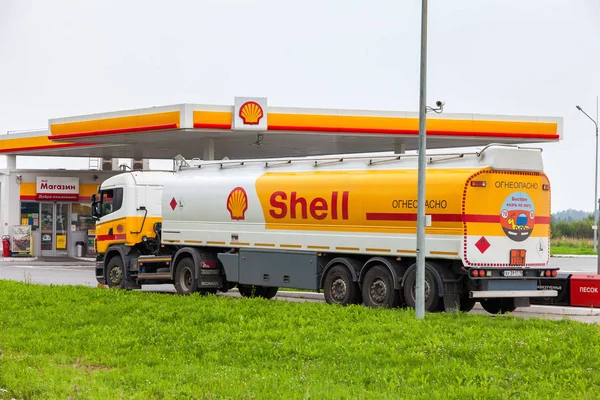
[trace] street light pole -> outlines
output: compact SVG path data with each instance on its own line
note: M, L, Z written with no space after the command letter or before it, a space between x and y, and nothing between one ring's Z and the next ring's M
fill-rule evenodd
M593 248L595 254L597 251L598 229L598 122L591 117L577 104L576 108L589 118L595 125L596 142L595 149L596 158L595 167L595 183L594 216L594 224L596 229L594 229L594 241ZM598 266L598 273L600 273L600 259L599 257ZM598 97L597 99L597 114L598 112Z
M420 319L424 318L424 302L425 250L425 201L426 145L426 83L427 17L427 6L428 0L422 0L421 41L420 70L420 95L419 118L418 159L418 193L417 216L416 270L415 295L415 310L416 318Z

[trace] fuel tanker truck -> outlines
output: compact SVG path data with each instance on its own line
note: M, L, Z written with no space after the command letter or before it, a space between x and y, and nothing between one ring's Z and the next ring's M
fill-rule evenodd
M173 284L179 294L226 292L237 287L242 296L272 298L281 287L323 292L326 302L340 305L361 304L371 307L415 307L417 205L417 155L394 154L293 158L205 161L175 157L173 171L129 171L104 180L91 203L96 223L96 275L98 282L112 288L136 289L145 284ZM471 310L477 301L490 313L502 313L529 306L529 298L557 296L555 290L538 290L539 280L556 277L558 269L549 267L550 183L543 171L541 150L510 145L490 145L477 152L428 155L425 194L425 310L430 311Z

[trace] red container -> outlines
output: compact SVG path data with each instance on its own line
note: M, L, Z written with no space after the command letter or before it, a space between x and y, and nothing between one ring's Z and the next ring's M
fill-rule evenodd
M570 292L571 306L598 307L600 308L600 275L572 274L570 281Z
M11 256L10 245L10 236L6 235L5 235L3 236L2 237L2 253L3 257L9 257Z

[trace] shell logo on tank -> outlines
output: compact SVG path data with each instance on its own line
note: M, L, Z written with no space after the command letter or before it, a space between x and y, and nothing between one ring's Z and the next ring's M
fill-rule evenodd
M257 102L253 101L246 101L239 109L239 116L243 121L244 125L258 125L261 119L264 115L263 109Z
M229 212L232 220L245 220L245 213L248 208L248 199L246 191L241 187L235 187L230 193L227 199L227 209Z
M329 217L332 220L348 220L349 216L349 191L343 191L341 192L334 190L325 195L311 198L307 198L292 190L289 194L284 191L277 191L272 193L269 198L269 214L271 218L278 220L287 218L292 220L301 219L305 220L311 218L318 221L323 220Z
M532 200L525 192L514 192L507 197L503 203L501 211L501 217L500 221L504 232L511 239L518 242L526 240L532 233L535 223L535 208Z

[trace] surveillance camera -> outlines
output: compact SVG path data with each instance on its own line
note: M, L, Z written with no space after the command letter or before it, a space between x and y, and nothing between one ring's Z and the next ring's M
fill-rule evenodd
M442 107L445 103L441 101L437 100L439 101L436 101L436 106L438 107Z

